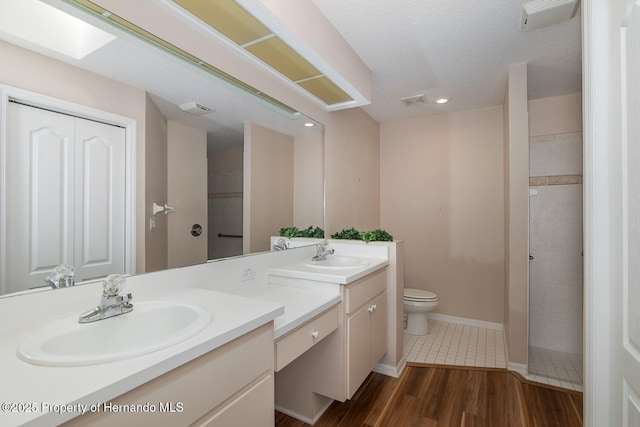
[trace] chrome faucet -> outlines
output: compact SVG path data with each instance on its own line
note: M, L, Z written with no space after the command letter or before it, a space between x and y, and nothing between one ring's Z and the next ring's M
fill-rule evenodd
M286 243L285 239L281 238L280 238L276 241L278 242L274 245L273 246L273 250L276 251L280 251L288 249L287 243Z
M108 276L105 282L103 282L103 291L101 300L99 305L81 314L79 318L79 323L88 323L116 316L127 313L133 310L133 304L129 303L133 299L132 294L120 295L119 294L125 282L124 276L118 274L113 274Z
M43 280L50 286L54 289L58 289L64 287L69 287L74 286L74 279L75 269L73 266L66 264L59 264L53 271L52 276L48 276Z
M335 254L334 253L334 249L327 249L326 245L320 243L317 247L317 253L316 255L312 257L312 261L321 261L326 260L327 255Z

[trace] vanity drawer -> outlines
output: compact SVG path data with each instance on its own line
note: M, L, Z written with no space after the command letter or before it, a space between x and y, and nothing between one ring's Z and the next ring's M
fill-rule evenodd
M385 290L387 284L386 267L376 272L346 286L345 293L345 305L346 313L349 314L354 313L360 307Z
M305 323L280 339L275 344L275 371L279 371L306 351L338 328L340 314L338 305Z

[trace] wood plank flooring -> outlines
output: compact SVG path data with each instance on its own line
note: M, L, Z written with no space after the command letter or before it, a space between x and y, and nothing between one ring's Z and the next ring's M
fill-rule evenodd
M380 426L471 427L582 426L582 393L551 388L547 386L528 382L516 374L500 369L464 368L437 365L427 366L408 365L399 380L372 372L351 400L341 403L335 401L316 423L315 427L367 427ZM276 427L300 427L309 425L276 411Z

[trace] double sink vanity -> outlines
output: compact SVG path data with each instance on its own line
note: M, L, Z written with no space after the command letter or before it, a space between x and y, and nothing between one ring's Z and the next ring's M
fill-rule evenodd
M2 426L97 425L189 425L226 426L230 425L273 426L274 408L312 424L333 401L349 399L386 354L395 354L397 313L394 253L388 245L330 244L336 252L319 261L310 261L317 251L315 246L254 255L126 278L126 292L132 294L133 311L90 323L78 323L78 315L95 304L102 292L101 282L46 292L35 292L0 299L0 402L4 402L0 417ZM398 367L394 357L392 369Z

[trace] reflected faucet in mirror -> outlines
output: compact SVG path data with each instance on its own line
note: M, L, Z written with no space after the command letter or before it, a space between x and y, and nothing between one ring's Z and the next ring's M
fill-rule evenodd
M286 239L284 239L282 238L278 239L276 244L272 246L274 251L278 251L287 250L288 248L288 246L285 240Z
M81 314L79 318L79 323L88 323L98 321L130 312L133 310L133 304L129 303L133 299L131 293L124 295L120 295L120 292L125 283L125 278L119 274L110 274L103 283L103 293L99 305Z
M73 266L66 264L59 264L53 271L52 275L45 278L44 281L51 286L52 289L58 289L64 287L70 287L75 285L74 281L75 269Z

